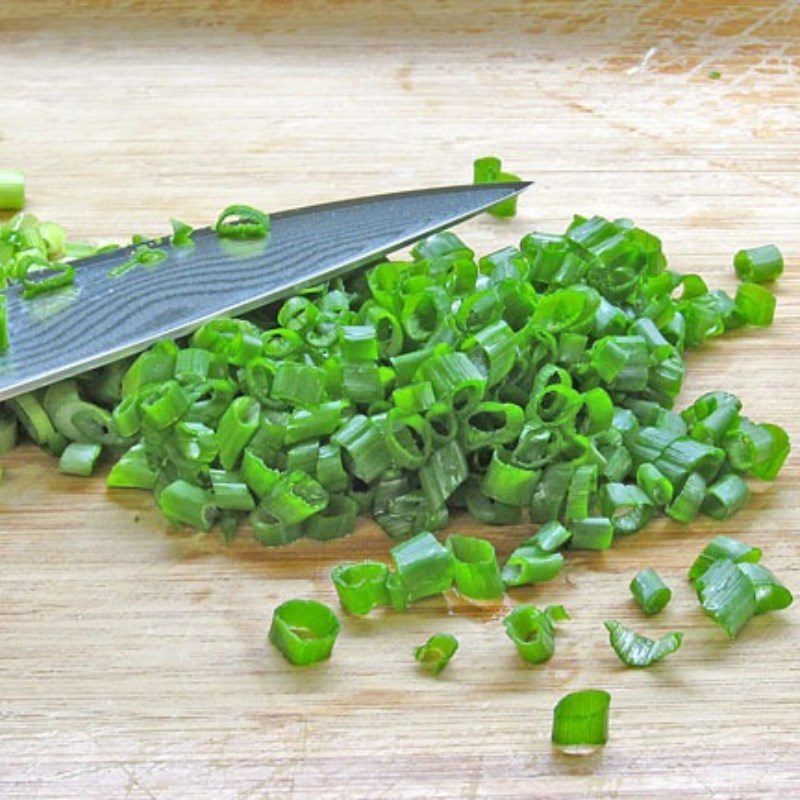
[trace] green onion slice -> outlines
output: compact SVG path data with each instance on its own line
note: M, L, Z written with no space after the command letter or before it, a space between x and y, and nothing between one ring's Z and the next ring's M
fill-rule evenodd
M609 692L595 689L588 689L566 695L555 705L551 740L554 744L568 753L579 754L589 748L605 745L608 739L608 718L611 699Z
M449 634L437 634L430 637L425 644L414 649L414 656L421 666L433 675L438 675L449 663L455 654L459 646L458 641L455 637Z
M622 663L630 667L648 667L664 658L679 649L683 636L683 632L672 632L661 637L657 640L653 640L638 634L615 620L606 620L604 624L609 633L609 642Z
M306 666L323 661L329 658L340 630L340 623L333 611L326 605L312 600L293 599L284 603L275 609L269 634L269 640L284 656L292 664L298 666Z

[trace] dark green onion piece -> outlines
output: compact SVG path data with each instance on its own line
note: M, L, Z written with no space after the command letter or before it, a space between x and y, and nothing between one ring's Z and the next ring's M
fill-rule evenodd
M683 636L683 632L674 632L666 634L657 640L653 640L638 634L615 620L606 620L604 624L609 633L609 640L611 645L621 662L627 666L640 668L648 667L664 658L679 649Z
M666 508L666 514L679 522L686 523L691 522L697 515L705 498L706 483L702 476L693 472L687 479L682 489Z
M263 212L248 205L230 205L219 216L215 226L215 230L218 236L225 238L244 239L256 239L265 237L269 231L270 225L270 218Z
M748 576L734 562L726 557L715 561L700 575L695 579L694 583L701 605L712 620L722 628L731 639L735 638L744 625L755 615L757 606L755 586Z
M93 473L96 462L100 455L102 449L100 444L76 443L70 443L62 453L59 462L59 472L87 477Z
M395 566L395 572L388 577L387 586L392 604L398 610L402 610L415 601L447 591L452 585L455 572L455 561L452 551L441 545L431 533L423 532L393 547L391 553Z
M340 630L339 620L329 607L316 601L295 599L285 602L275 609L269 634L269 640L284 656L292 664L298 666L306 666L323 661L329 658Z
M545 553L553 553L559 551L569 540L572 533L557 521L554 520L541 526L535 535L525 542L526 545L533 545Z
M644 463L639 466L636 475L637 484L642 491L647 495L655 506L663 507L669 504L672 500L674 492L674 487L667 477L653 464L649 463Z
M766 245L738 251L734 258L734 267L739 278L743 281L755 283L774 280L783 273L784 264L781 252L775 245Z
M759 564L746 562L737 564L738 569L746 576L751 583L755 591L756 605L755 614L758 615L772 611L781 610L790 606L793 601L793 594L776 577L771 571Z
M127 452L123 454L112 468L106 480L106 486L113 488L130 488L150 490L154 488L157 476L155 471L149 463L144 445L138 444L130 448Z
M414 649L414 656L421 666L432 674L437 675L446 667L455 654L459 646L456 638L449 634L437 634L430 637L425 644Z
M608 717L611 698L608 692L602 690L590 689L567 694L555 705L551 738L554 745L562 749L567 753L581 753L583 748L592 748L605 745L608 739Z
M339 565L332 570L331 577L342 607L351 614L362 615L368 614L374 607L389 605L390 601L386 586L386 582L389 572L387 565L382 562L364 562Z
M459 535L450 535L445 543L454 556L454 578L456 587L463 596L475 599L495 599L503 596L504 586L493 545L484 539Z
M693 582L703 574L716 560L727 559L737 564L746 563L756 563L761 560L762 552L760 548L753 547L730 537L720 535L711 540L692 564L688 573L689 580Z
M560 613L550 614L532 605L518 605L504 618L503 622L507 635L514 643L521 658L527 662L536 664L548 661L553 655L555 648L554 623L559 617L563 618Z
M653 569L647 569L639 572L632 580L630 584L630 590L636 603L645 614L649 616L656 614L665 608L671 600L672 592Z
M742 283L737 290L735 300L736 309L740 312L746 323L755 326L768 326L772 324L776 305L776 298L767 288L755 283Z

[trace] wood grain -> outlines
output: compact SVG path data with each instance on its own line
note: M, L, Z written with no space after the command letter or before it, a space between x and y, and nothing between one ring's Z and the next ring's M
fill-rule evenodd
M800 632L797 609L753 621L732 645L705 619L685 582L685 569L711 534L724 532L757 544L790 587L800 588L799 466L793 458L777 483L758 487L750 507L730 522L682 527L661 521L604 554L577 554L554 584L514 594L519 600L565 603L575 617L559 634L557 656L542 668L521 667L498 622L504 609L464 609L431 600L408 614L344 622L334 659L317 669L293 671L264 643L271 610L289 596L335 600L326 573L343 558L387 556L388 540L366 523L352 539L327 546L302 543L279 552L168 533L145 495L106 492L101 481L61 477L50 459L27 446L2 459L7 476L0 490L0 796L4 798L549 798L788 798L800 796ZM796 2L484 2L274 2L219 0L108 3L6 0L0 9L0 163L27 170L32 212L62 221L78 236L112 239L163 232L170 215L201 225L232 201L288 207L337 198L465 180L474 156L497 151L511 170L537 181L515 221L477 220L462 230L484 252L513 241L529 228L560 229L575 211L628 217L661 234L676 269L698 271L717 286L733 287L731 256L738 247L776 241L788 260L774 328L738 334L692 355L684 398L718 386L740 393L750 416L780 422L797 439L800 226L798 216L800 10ZM552 706L562 694L589 685L612 691L611 740L602 755L568 760L553 753L548 742ZM677 628L687 632L682 650L652 671L624 670L606 644L604 618L618 618L654 634ZM630 576L645 565L655 567L676 590L672 605L653 621L641 621L626 592ZM411 648L439 630L456 633L463 646L438 681L417 673ZM489 533L504 555L527 527ZM477 531L475 523L456 519L452 530Z

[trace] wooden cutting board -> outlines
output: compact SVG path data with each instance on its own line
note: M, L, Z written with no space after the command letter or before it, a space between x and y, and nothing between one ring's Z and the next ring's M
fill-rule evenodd
M766 562L795 590L800 589L797 461L791 459L777 483L756 487L752 505L728 523L655 524L603 554L575 554L553 584L516 592L510 602L564 603L574 616L558 633L557 654L548 665L528 669L519 662L499 623L507 607L484 609L430 600L407 614L345 619L333 660L314 669L292 670L265 641L272 608L298 595L335 603L327 572L343 559L387 557L389 541L366 521L348 541L268 551L244 539L227 548L216 538L169 533L145 494L106 491L102 481L59 476L51 459L27 445L1 460L7 474L0 490L0 792L2 798L214 798L729 798L800 797L800 630L797 608L753 621L733 644L703 616L685 579L686 568L711 535L725 532L764 548ZM547 2L273 2L218 0L108 3L5 0L0 11L0 164L27 171L31 212L63 222L75 236L114 239L163 232L171 215L202 224L235 200L274 209L363 194L469 180L472 158L498 152L510 170L538 181L512 222L481 218L462 231L483 252L511 243L529 229L561 230L574 212L630 217L661 235L676 270L700 272L712 285L733 288L732 255L740 247L776 241L788 259L773 329L745 331L690 355L684 400L714 387L736 391L750 416L783 424L797 441L800 257L798 79L800 16L797 2ZM612 692L611 740L603 753L588 759L562 758L549 747L552 707L565 692L595 685ZM686 632L683 650L652 671L625 670L608 646L602 620L615 617L653 635L677 628ZM637 569L656 567L676 592L672 606L652 621L640 618L626 586ZM417 673L411 648L439 630L457 634L462 649L438 680ZM450 529L487 534L504 556L529 527L493 531L459 518Z

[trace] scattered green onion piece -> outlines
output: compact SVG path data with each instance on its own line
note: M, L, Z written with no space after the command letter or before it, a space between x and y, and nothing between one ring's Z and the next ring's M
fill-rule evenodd
M555 650L554 621L550 614L532 605L525 604L516 607L504 618L503 622L507 635L514 643L521 658L527 662L537 664L546 662L551 658ZM555 614L556 619L561 614Z
M560 552L545 552L538 547L530 545L524 545L517 548L512 552L502 570L502 579L506 587L515 587L540 583L552 580L563 570L564 559Z
M241 464L241 472L244 482L258 498L262 498L274 488L281 478L281 473L267 466L261 458L252 450L248 448L244 452Z
M597 487L598 470L596 465L584 465L575 469L570 480L566 503L566 517L568 521L583 519L589 517L592 504L592 499Z
M319 448L316 467L316 478L323 487L332 493L347 490L349 483L348 476L342 463L341 448L335 444L328 444Z
M176 247L185 247L194 245L192 237L194 232L193 228L189 225L176 219L171 219L171 225L173 233L170 238L171 243Z
M560 550L569 540L572 533L557 521L554 520L541 526L535 535L528 540L525 544L535 546L544 553L554 553Z
M517 405L509 403L480 402L471 413L465 416L463 438L465 449L469 451L488 446L494 447L512 442L518 439L525 422L523 410Z
M147 268L156 266L167 258L168 254L166 250L146 245L140 245L132 250L128 259L110 270L107 274L111 277L120 277L138 266L142 266Z
M175 424L189 408L191 402L189 397L177 381L170 380L161 384L151 393L146 394L139 402L138 407L141 416L158 430L163 430Z
M20 277L23 288L23 298L30 299L63 287L70 285L74 282L75 270L72 265L45 261L45 267L32 273L29 267L35 264L27 261ZM32 277L42 275L46 277Z
M635 601L642 611L648 616L658 613L666 607L671 600L672 592L653 569L646 569L639 572L632 580L630 584L630 589Z
M449 634L437 634L430 637L425 644L414 649L414 656L421 666L433 675L438 675L448 664L455 654L459 646L456 638Z
M107 486L113 488L130 488L151 490L155 487L157 475L149 463L144 445L138 444L131 447L127 452L123 454L112 468L106 480Z
M329 607L316 601L295 599L285 602L275 609L269 634L269 640L284 656L292 664L298 666L306 666L323 661L329 658L340 630L339 620Z
M293 411L286 424L284 443L290 445L309 439L330 435L336 430L340 423L348 404L346 400L333 400L308 409L303 408Z
M23 173L18 170L0 170L0 211L17 211L22 209L25 204L25 178Z
M783 273L784 264L781 252L775 245L766 245L738 251L734 258L734 267L740 280L753 283L759 283L776 279Z
M762 552L760 548L753 547L730 537L721 535L712 539L705 547L701 553L695 560L690 568L688 575L689 580L693 582L702 575L715 562L721 559L727 559L737 564L746 563L756 563L761 560Z
M738 569L748 578L754 588L756 603L755 614L758 615L787 608L793 603L793 595L776 577L771 571L759 564L746 562L737 564Z
M359 615L367 615L374 607L389 605L389 596L386 587L386 582L389 572L387 565L380 562L367 562L337 565L331 573L332 581L342 607L349 613Z
M270 218L264 212L247 205L230 205L219 216L215 225L215 230L218 236L225 238L244 239L256 239L263 238L268 234L270 227Z
M615 534L626 535L636 532L645 526L653 513L653 504L649 497L638 486L619 483L608 483L600 490L600 502L602 511L611 521L614 527Z
M560 463L551 465L543 472L541 480L534 489L531 499L530 510L530 517L533 522L545 523L561 517L562 512L568 492L574 470L573 465Z
M610 548L613 542L614 534L614 527L610 519L606 517L590 517L576 520L570 522L569 529L571 534L570 545L572 549L594 550L601 551Z
M555 705L551 738L554 745L562 749L567 753L583 753L585 748L593 748L607 744L608 738L608 716L611 699L610 694L602 690L589 689L567 694Z
M489 468L482 482L481 489L486 496L498 502L509 505L521 507L529 505L535 487L541 476L541 472L515 467L501 451L495 450Z
M706 483L702 476L693 472L687 479L683 487L666 508L666 514L680 523L689 523L696 517L705 498Z
M395 571L386 582L392 604L396 610L402 610L415 601L447 591L453 583L455 571L455 561L452 551L441 545L431 533L423 532L393 547L391 553L395 567Z
M715 561L700 575L695 579L694 583L701 605L712 620L721 627L731 639L735 638L742 628L756 612L756 591L752 581L730 559L724 558Z
M59 472L87 477L93 473L97 460L101 453L102 448L100 444L77 443L71 443L64 449L59 462Z
M776 298L767 288L755 283L741 283L737 289L735 300L736 308L742 315L746 323L755 326L769 326L773 322L776 303Z
M644 668L656 663L677 650L681 645L683 632L672 632L661 637L657 640L653 640L638 634L615 620L606 620L604 624L609 633L609 640L611 645L621 662L629 667Z
M289 362L283 362L277 368L272 382L271 396L276 399L303 406L315 406L319 404L323 396L325 384L325 373L317 367Z
M418 414L404 412L396 407L389 411L384 431L385 441L396 467L406 469L418 469L423 466L430 456L432 448L432 440L431 427L428 421Z
M450 535L445 543L454 556L454 578L456 587L460 593L466 597L476 599L495 599L503 596L504 586L493 545L484 539L459 535Z

